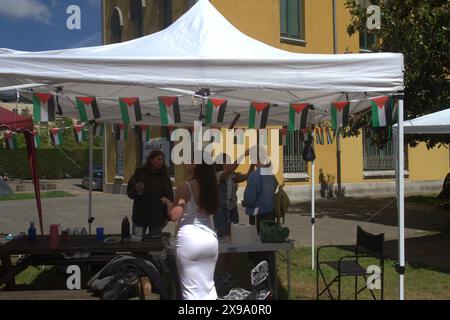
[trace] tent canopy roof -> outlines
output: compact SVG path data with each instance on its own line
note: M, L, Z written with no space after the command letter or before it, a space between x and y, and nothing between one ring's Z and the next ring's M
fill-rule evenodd
M233 111L248 111L249 101L269 102L281 106L269 116L272 122L284 122L289 109L282 106L294 102L308 102L316 105L317 114L312 115L314 123L330 116L326 114L330 102L345 99L358 101L403 89L403 55L395 53L351 54L306 54L292 53L275 48L244 35L223 17L208 0L200 0L187 12L169 27L157 33L130 41L102 46L39 52L23 52L0 48L0 83L7 85L20 85L38 82L46 86L34 90L44 91L62 87L61 94L72 100L76 96L95 96L105 101L99 101L99 105L109 109L113 104L117 108L117 97L139 96L145 113L149 115L144 122L157 121L158 107L156 101L159 95L176 95L186 98L179 103L183 106L182 119L190 123L198 117L198 107L192 108L192 94L201 88L210 88L212 93L216 97L229 99L229 105ZM119 111L105 110L106 119L112 121L120 119ZM72 104L62 105L64 112L74 116L77 112ZM233 120L233 113L229 118L225 117L225 122Z
M450 108L444 110L429 114L410 120L404 121L404 134L450 134ZM395 129L398 125L393 125Z
M15 113L7 109L0 107L0 129L5 129L15 131L29 130L33 130L33 123L31 118L22 116Z

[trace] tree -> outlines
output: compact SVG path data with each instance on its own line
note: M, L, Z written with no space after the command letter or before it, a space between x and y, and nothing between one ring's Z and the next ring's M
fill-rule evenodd
M346 0L346 5L352 16L351 22L348 26L347 31L350 36L358 32L364 32L375 33L377 40L372 51L395 52L403 53L405 66L405 107L404 118L408 119L445 109L450 107L450 56L449 52L450 44L450 0L382 0L372 4L380 5L381 13L381 29L367 30L366 23L368 16L365 9L358 0ZM445 135L434 135L427 136L418 135L408 137L411 146L415 146L419 140L427 143L427 147L431 148L440 143L450 143L450 137ZM367 123L368 114L353 118L353 125L346 133L350 135L356 134L357 130ZM378 130L381 142L385 140L381 137L387 137L386 130Z

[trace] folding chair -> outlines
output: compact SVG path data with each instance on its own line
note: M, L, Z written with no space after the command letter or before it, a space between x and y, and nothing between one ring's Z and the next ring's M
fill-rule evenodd
M379 275L381 283L380 291L380 297L383 301L384 293L384 257L383 253L384 233L376 235L366 232L359 225L357 228L357 237L356 246L334 245L321 246L317 249L316 266L316 287L317 299L327 291L331 299L335 299L331 292L330 287L333 283L337 282L338 290L338 300L341 300L341 279L344 277L355 276L355 300L357 300L359 294L367 288L367 282L368 270L360 264L358 260L362 258L374 258L378 259L378 266L382 272ZM355 254L341 257L338 261L320 261L319 253L322 248L338 248L350 250ZM338 273L328 284L323 272L323 266L328 266ZM361 275L366 280L364 287L358 290L358 279ZM319 293L319 273L326 287ZM370 291L372 298L376 300L376 296L371 289Z

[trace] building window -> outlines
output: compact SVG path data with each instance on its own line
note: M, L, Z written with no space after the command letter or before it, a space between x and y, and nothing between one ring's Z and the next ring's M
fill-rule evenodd
M118 43L122 41L123 20L123 16L121 11L120 8L116 7L113 10L111 17L110 24L111 43Z
M304 26L305 18L304 11L304 0L280 0L280 24L281 38L282 42L286 42L298 44L304 44L305 37Z
M308 179L307 170L307 163L303 160L302 156L303 146L303 134L299 131L294 131L292 132L288 132L286 138L287 142L285 146L283 146L283 152L284 176L287 180L291 179L295 180L300 179Z
M144 35L144 31L143 20L145 4L145 0L132 0L129 2L130 6L129 8L130 12L130 19L133 30L134 36L136 38L141 37Z
M388 142L384 148L382 148L372 143L371 134L371 128L367 129L363 129L363 173L365 178L378 178L383 177L390 178L395 176L395 162L396 164L395 156L394 143L392 140ZM408 169L408 148L405 146L405 162L404 167L406 172Z

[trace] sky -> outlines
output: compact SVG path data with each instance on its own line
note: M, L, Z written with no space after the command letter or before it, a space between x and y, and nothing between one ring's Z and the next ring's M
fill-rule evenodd
M49 50L93 46L102 44L101 29L101 0L0 0L0 48L6 48L25 51L44 51ZM75 5L79 7L79 16L76 11L66 12L71 5ZM75 29L69 29L66 22L69 21L70 28ZM80 20L79 26L75 23Z

